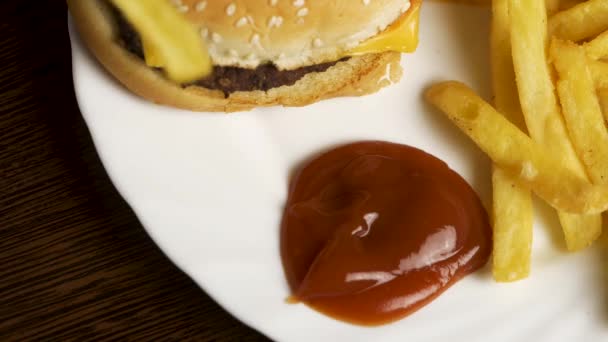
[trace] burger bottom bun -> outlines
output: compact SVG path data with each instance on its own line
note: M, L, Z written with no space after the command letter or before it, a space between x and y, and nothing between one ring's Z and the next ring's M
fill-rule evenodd
M76 26L85 44L104 67L130 91L154 103L193 111L226 112L244 111L258 107L282 105L287 106L303 106L326 99L338 97L367 95L376 92L382 88L400 80L402 73L400 63L401 53L389 52L358 56L339 62L325 71L309 73L292 85L274 88L267 91L238 91L225 96L223 92L196 86L183 86L170 81L160 72L148 67L143 61L126 50L115 39L113 20L105 3L100 1L68 0L68 5Z

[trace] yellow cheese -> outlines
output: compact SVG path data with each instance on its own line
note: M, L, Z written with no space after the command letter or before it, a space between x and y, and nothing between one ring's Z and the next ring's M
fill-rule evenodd
M373 53L378 53L392 51L407 53L415 51L418 45L419 41L418 37L419 29L420 5L420 1L413 1L410 9L396 22L378 35L363 42L355 48L347 53L352 56Z

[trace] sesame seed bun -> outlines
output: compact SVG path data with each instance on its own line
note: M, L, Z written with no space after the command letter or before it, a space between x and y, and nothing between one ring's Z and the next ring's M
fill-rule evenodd
M411 6L408 0L223 0L173 0L173 2L189 20L199 26L215 65L254 68L263 63L271 62L281 69L287 70L336 60L363 41L376 35L397 20Z
M103 66L130 91L146 99L158 104L196 111L230 112L248 110L256 107L280 105L287 106L303 106L325 99L344 96L360 96L372 93L401 79L400 53L390 52L352 57L348 60L339 62L325 71L309 73L292 85L273 88L266 91L237 91L226 96L222 91L209 89L197 86L182 86L167 79L162 73L150 68L138 57L132 54L122 47L117 40L117 29L110 9L104 0L67 0L68 5L76 27L83 41ZM196 11L196 1L181 0L181 4L193 9L198 14L212 12L212 6L227 5L229 1L217 0L209 1L205 11ZM315 3L339 3L346 8L345 3L354 4L353 0L338 1L308 0L305 3L316 9ZM245 0L232 2L238 4L269 4L272 0ZM389 1L373 0L369 3L388 3ZM290 6L301 1L288 1ZM356 1L364 4L368 1ZM221 13L226 13L225 7ZM277 7L284 8L284 4ZM334 11L341 10L335 7ZM403 0L397 1L402 4Z

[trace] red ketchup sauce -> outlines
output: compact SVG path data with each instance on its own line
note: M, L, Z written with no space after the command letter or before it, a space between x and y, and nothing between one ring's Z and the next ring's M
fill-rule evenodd
M420 150L407 146L383 142L361 142L340 147L323 154L299 169L292 181L281 227L281 251L284 270L295 301L304 303L318 311L339 320L361 325L381 325L400 319L412 313L431 301L464 276L482 267L491 255L492 235L487 214L474 190L442 161Z

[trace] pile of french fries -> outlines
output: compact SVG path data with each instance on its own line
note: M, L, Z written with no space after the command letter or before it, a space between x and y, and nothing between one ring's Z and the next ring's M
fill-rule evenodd
M453 81L434 84L426 93L427 100L442 111L492 159L494 253L492 264L494 280L501 282L509 282L527 278L530 273L533 227L532 193L557 210L568 251L579 251L593 244L602 233L602 213L608 209L608 53L608 0L492 0L491 54L494 98L491 106L464 84Z

